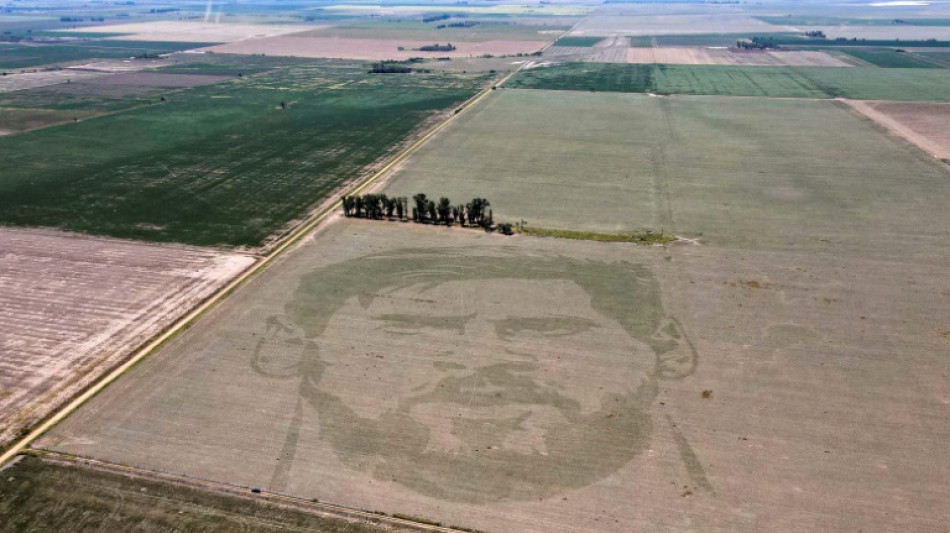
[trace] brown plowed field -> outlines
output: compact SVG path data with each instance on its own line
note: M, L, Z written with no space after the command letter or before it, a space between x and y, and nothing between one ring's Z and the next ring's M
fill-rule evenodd
M0 351L0 445L10 441L20 430L47 415L56 405L85 386L106 369L253 262L249 256L176 246L152 245L74 235L52 231L0 228Z
M950 158L950 104L938 103L869 102L855 101L848 101L849 105L936 157L945 159Z
M300 37L282 36L276 37L250 40L215 46L205 49L219 53L250 54L265 54L269 56L283 56L377 60L388 59L406 59L412 57L460 57L481 56L486 54L497 55L511 55L519 53L530 53L540 50L548 43L541 41L525 41L521 40L470 42L452 42L457 50L446 52L425 52L414 50L420 47L434 44L434 41L416 41L373 39L350 39L330 37Z
M777 52L755 51L739 51L721 48L677 47L655 47L651 48L629 48L626 52L626 63L682 64L693 65L733 65L756 66L814 66L845 67L854 66L824 52L816 51L789 51Z

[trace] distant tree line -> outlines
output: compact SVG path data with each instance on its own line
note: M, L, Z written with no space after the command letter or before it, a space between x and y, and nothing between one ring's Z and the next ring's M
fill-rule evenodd
M812 38L822 39L826 39L827 35L823 31L819 30L811 31L804 32L805 37Z
M457 22L437 25L435 29L454 28L464 28L473 27L479 25L480 23L476 21L463 21Z
M738 41L736 45L737 48L746 49L764 49L777 48L777 45L772 37L763 37L753 36L750 41Z
M373 63L369 72L372 73L409 73L413 72L428 73L432 73L431 69L414 69L405 65L421 63L426 59L419 57L412 57L404 60L384 60Z
M431 52L444 52L455 51L456 47L450 43L443 45L439 44L427 45L422 46L417 49L418 51Z
M451 18L452 15L445 13L441 14L424 15L422 21L425 23L433 22L441 20L445 20Z
M471 227L480 227L488 231L494 228L493 214L488 199L476 198L465 204L453 204L449 198L443 197L436 201L421 193L413 196L411 206L407 197L389 197L384 194L371 194L344 196L342 200L344 216L373 219L404 220L411 220L416 223L441 224L448 226L455 224ZM506 234L511 234L511 224L502 224L497 228Z
M60 22L82 22L87 19L82 17L78 17L62 16L60 18ZM91 21L96 21L101 22L105 21L105 17L89 17L88 20Z

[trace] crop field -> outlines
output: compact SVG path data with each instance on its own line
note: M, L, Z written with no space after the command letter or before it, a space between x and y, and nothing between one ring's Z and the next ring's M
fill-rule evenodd
M950 52L936 52L928 50L926 51L922 51L918 50L916 53L922 58L926 60L937 64L943 67L950 68Z
M843 25L854 26L894 26L894 18L847 18L832 16L811 15L799 16L785 15L787 16L758 16L754 18L770 24L790 26L839 26ZM902 18L901 26L950 26L950 18Z
M718 14L712 13L700 15L648 15L630 16L610 14L593 14L586 18L574 28L570 35L583 36L606 35L621 35L632 36L647 35L692 34L762 32L788 31L788 29L768 24L743 14Z
M0 138L0 151L6 167L0 181L0 222L16 225L39 225L112 236L203 245L257 246L322 200L326 194L396 148L425 121L473 95L489 79L484 75L441 74L427 75L369 75L361 64L327 63L322 66L291 67L222 84L185 89L166 97L167 101L77 123ZM47 158L49 146L57 146L57 158Z
M689 65L736 65L759 66L806 66L847 67L854 66L822 51L740 51L733 49L703 48L697 47L654 47L650 48L634 47L628 49L625 60L629 63L682 64Z
M456 50L431 52L419 51L419 47L436 44L446 44L447 42L375 39L357 39L330 37L313 37L281 36L269 38L243 41L216 46L206 49L215 53L238 54L265 54L269 56L281 56L375 60L392 59L403 60L413 57L431 58L446 57L476 57L488 54L502 55L529 54L538 51L550 41L506 40L508 41L452 42Z
M842 26L817 26L806 28L810 31L822 30L830 39L844 38L849 39L892 40L909 41L935 39L941 41L950 41L950 25L936 26L901 25L879 26L864 26L844 25Z
M736 246L816 247L825 234L840 247L867 245L865 233L893 236L931 226L943 194L950 194L947 168L905 142L892 136L839 102L709 97L658 97L577 92L505 90L414 155L386 189L386 193L410 196L419 192L454 199L489 198L497 221L521 221L540 227L600 232L661 231L694 237L703 233L705 241ZM786 224L798 226L797 235L815 236L798 241L785 241ZM902 189L895 180L915 182ZM755 231L736 231L754 225Z
M592 47L603 40L605 38L599 37L586 37L566 36L558 39L553 46L560 47Z
M130 86L176 88L182 88L216 84L233 79L233 76L221 76L202 74L180 74L164 72L127 72L94 79L86 82L91 85L108 86Z
M942 400L950 393L945 379L946 311L947 210L940 210L928 240L907 245L855 223L829 239L859 234L881 245L861 250L836 242L818 250L735 249L714 244L655 247L486 234L478 231L370 221L339 221L296 250L45 436L37 446L96 459L485 531L559 532L670 531L798 531L803 523L818 529L940 530L945 487L943 443L950 427ZM827 202L790 220L770 207L815 202L790 196L800 179L790 172L781 181L742 179L744 189L773 198L754 217L729 221L734 234L756 232L763 217L771 217L789 238L799 237L816 213L847 222L852 211L827 212ZM713 212L722 210L722 198L743 202L732 190L679 197ZM905 176L882 183L899 198L907 194ZM911 179L913 191L929 195L928 184Z
M734 47L737 41L746 40L753 36L759 36L764 38L793 37L798 37L800 33L778 32L771 31L767 32L757 31L753 33L746 32L742 33L706 33L661 35L639 38L639 46L650 46L654 45L674 47L684 46L691 47Z
M850 104L864 114L938 158L950 159L950 104L883 102L865 102L851 101Z
M562 38L552 46L546 49L543 54L545 58L555 60L559 62L595 62L622 63L626 61L631 38L620 36L612 37L596 37L597 42L590 46L564 46L557 44L562 42L568 43L575 39L587 39L575 37Z
M68 30L75 35L85 32L119 34L119 36L106 38L114 40L156 41L190 43L214 43L229 42L287 34L315 28L316 26L277 24L208 23L193 21L172 20L164 21L141 22L126 24L92 26Z
M95 112L83 111L64 111L60 110L4 108L0 107L0 135L6 135L63 123L95 115Z
M229 494L217 494L195 488L129 475L128 471L111 471L29 457L25 457L13 467L5 471L0 486L0 532L9 533L28 531L68 531L76 533L111 531L135 531L144 533L176 531L187 531L197 533L228 531L240 531L248 533L369 533L392 530L344 519L332 518L276 506Z
M148 55L152 56L192 48L211 45L215 41L203 41L199 43L166 42L150 41L87 41L73 44L0 44L0 69L20 69L39 66L56 65L98 58L125 58Z
M910 101L950 101L950 92L946 89L950 81L950 71L943 69L892 69L870 68L735 66L723 65L676 65L577 63L567 63L520 71L509 83L510 87L539 89L603 91L642 92L662 94L690 94L781 97L788 98L825 98L842 97L856 99Z
M893 49L870 49L850 48L845 51L849 55L876 66L886 68L939 68L943 66L938 63L928 60L927 56L913 53L903 52L898 52Z
M509 41L513 40L542 41L550 42L559 35L570 29L570 25L556 24L523 24L503 19L486 19L453 17L427 23L409 20L400 20L364 21L292 34L296 37L332 37L354 39L372 39L450 42ZM467 27L451 27L447 25L460 23L474 24Z
M0 308L0 367L0 444L8 444L18 431L47 415L56 405L78 391L209 294L253 262L251 257L190 248L149 245L106 239L96 239L48 231L0 228L0 298L4 303Z

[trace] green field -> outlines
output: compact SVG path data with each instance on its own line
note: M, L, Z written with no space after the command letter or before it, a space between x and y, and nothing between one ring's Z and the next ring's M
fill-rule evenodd
M844 97L858 99L872 99L910 101L950 101L950 72L942 69L895 69L835 67L768 67L579 63L570 63L520 71L509 83L512 88L600 91L645 92L661 94L689 94L818 98Z
M648 39L655 39L658 46L734 46L737 41L750 39L750 33L712 33L709 34L659 35ZM794 35L790 33L755 33L761 37L773 37L775 38Z
M810 47L814 46L827 47L896 47L919 48L945 48L950 47L950 40L938 40L931 38L908 39L846 38L842 37L833 39L817 39L798 36L789 36L752 34L747 37L768 37L774 44L782 46L799 46Z
M592 37L570 36L560 38L554 42L553 46L566 47L591 47L605 39L602 37Z
M176 531L202 532L241 531L252 533L288 532L333 533L369 533L383 530L368 524L312 514L242 497L177 485L116 472L45 461L31 457L25 457L12 468L4 471L0 484L0 532L69 531L79 533L111 531L161 532Z
M453 125L449 133L420 150L387 187L386 193L411 196L418 192L452 198L487 197L492 203L496 221L527 221L528 225L547 228L619 233L648 230L691 235L703 234L709 242L763 246L812 246L805 235L842 232L845 228L893 225L909 230L926 219L899 213L932 203L950 188L947 172L917 150L883 136L872 124L836 102L754 98L670 97L578 92L504 90L484 106ZM889 190L896 175L916 184L900 200ZM788 223L800 228L801 242L787 241L781 226Z
M486 79L483 75L419 75L405 76L367 75L363 64L329 63L324 67L296 67L239 79L229 83L183 90L161 102L122 113L0 139L0 153L6 166L0 181L0 223L43 226L122 237L207 245L258 246L271 234L303 214L346 180L357 176L362 168L390 152L426 119L472 95ZM49 146L56 146L57 157L49 158Z
M936 62L927 60L926 56L907 52L898 52L893 49L855 49L848 49L844 52L851 56L879 67L886 68L941 68L941 65Z
M72 111L45 109L29 109L7 108L0 107L0 131L11 132L17 132L44 127L54 124L67 122L76 119L83 119L93 114L94 112L74 110Z
M0 43L0 69L17 69L97 58L122 58L148 56L211 45L215 43L192 43L137 41L111 41L100 40L69 44L39 44L33 45Z
M927 60L946 68L950 68L950 52L934 52L928 51L918 53L918 55Z

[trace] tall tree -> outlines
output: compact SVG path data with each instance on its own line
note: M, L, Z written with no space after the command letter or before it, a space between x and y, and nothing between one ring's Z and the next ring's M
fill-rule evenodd
M451 201L445 197L441 197L438 203L437 210L440 221L448 225L452 224L451 223L451 209L452 211Z
M420 193L413 196L413 199L415 203L415 207L420 217L424 217L424 216L427 211L428 200L426 194Z

